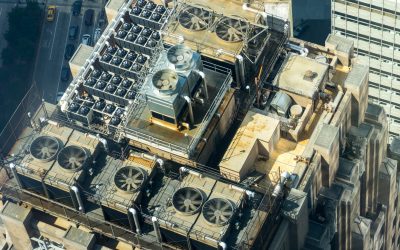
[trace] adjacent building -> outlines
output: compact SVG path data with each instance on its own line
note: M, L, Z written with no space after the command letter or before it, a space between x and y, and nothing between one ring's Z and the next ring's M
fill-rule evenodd
M370 67L369 82L369 96L371 101L384 107L389 119L389 129L391 137L395 136L400 134L400 62L398 58L400 57L400 26L399 21L400 1L396 0L332 0L332 33L341 36L348 38L354 42L354 52L358 59Z

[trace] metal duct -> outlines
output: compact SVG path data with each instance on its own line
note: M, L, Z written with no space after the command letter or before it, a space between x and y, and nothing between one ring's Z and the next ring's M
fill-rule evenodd
M154 229L156 233L157 241L160 243L162 243L162 238L158 222L158 219L157 218L153 216L152 218L152 222Z
M187 96L182 97L184 98L188 105L188 108L190 120L191 124L194 124L194 117L192 105L191 99Z
M83 204L80 194L79 189L75 186L71 186L71 189L75 194L79 207L79 211L83 212L84 214L84 211L85 213Z
M134 221L135 226L137 234L141 235L139 234L141 234L141 230L139 221L138 214L136 210L137 209L131 208L130 207L128 211L132 214Z

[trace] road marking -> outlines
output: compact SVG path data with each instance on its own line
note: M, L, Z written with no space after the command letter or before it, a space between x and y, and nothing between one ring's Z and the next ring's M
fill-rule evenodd
M61 72L64 65L63 61L64 59L65 50L68 39L69 33L69 28L71 24L72 16L72 14L70 14L69 17L70 17L67 32L66 37L65 39L63 52L61 57L61 66L59 71L58 76L57 88L55 94L55 98L54 100L56 103L57 99L57 93L59 92L59 88L61 80L60 78L61 76Z
M54 33L51 44L51 49L49 57L49 61L50 60L52 59L52 55L54 44L55 37L57 32L55 31L57 31L57 27L59 18L59 13L57 10L56 15L57 15L56 20L55 26ZM50 29L50 34L52 34L51 30Z

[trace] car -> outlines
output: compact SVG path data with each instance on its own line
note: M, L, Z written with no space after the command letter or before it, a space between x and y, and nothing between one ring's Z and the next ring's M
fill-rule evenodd
M60 74L61 81L65 82L69 80L70 75L70 71L69 67L64 66L61 71L61 76Z
M97 42L100 37L102 32L101 28L96 28L94 34L93 38L94 42Z
M84 14L84 21L86 26L88 26L92 25L93 21L94 10L92 9L87 9Z
M66 47L64 56L65 60L67 60L71 59L71 58L75 51L75 46L72 44L68 44Z
M80 0L76 1L75 1L72 6L72 14L75 16L81 15L80 14L82 6L82 1Z
M52 5L49 5L47 8L47 21L51 22L54 21L56 10L56 6Z
M75 40L78 33L78 26L70 26L68 36L70 40Z
M91 46L90 45L91 41L91 36L88 34L84 34L82 37L82 42L80 43L87 45Z

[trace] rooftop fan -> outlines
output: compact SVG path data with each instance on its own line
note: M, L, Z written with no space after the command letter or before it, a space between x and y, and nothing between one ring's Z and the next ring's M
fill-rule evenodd
M106 82L102 81L98 81L96 84L96 88L101 90L105 88L106 84Z
M61 150L57 157L57 161L60 166L61 167L65 170L69 172L74 172L78 171L83 168L84 165L88 157L86 151L81 147L72 145L66 147Z
M134 61L136 59L137 55L134 51L130 51L127 55L126 59L127 58L129 60Z
M128 69L132 64L133 63L127 60L124 60L122 63L122 67L126 69Z
M139 36L136 42L137 43L141 45L143 45L147 42L147 38L143 36Z
M136 93L135 91L129 91L126 96L126 98L130 99L132 99L130 100L135 99Z
M168 94L176 90L177 85L179 79L177 74L175 71L168 69L164 69L159 71L154 74L152 80L153 86L159 90L160 92Z
M143 10L141 16L146 18L150 17L151 13L151 12L147 10Z
M111 114L113 113L116 108L115 106L111 104L107 104L104 110L106 113Z
M112 56L111 54L107 53L105 53L101 58L102 61L109 62L111 60Z
M167 58L170 63L174 64L176 69L185 69L189 67L190 66L193 54L192 50L186 46L182 45L177 45L170 48L167 53Z
M116 110L114 115L119 117L123 115L124 113L124 109L120 108L116 109Z
M100 100L96 102L94 106L94 108L101 111L102 110L103 110L106 104L104 100Z
M30 153L35 159L43 162L47 162L54 159L60 147L60 145L57 139L53 137L47 136L39 136L31 143L30 148Z
M108 84L106 88L106 91L110 93L114 93L117 87L113 84Z
M132 42L136 40L137 36L136 34L130 33L129 33L126 38L126 40L131 41Z
M147 1L143 0L138 0L136 4L137 5L140 7L144 7L147 3Z
M118 57L114 57L111 61L111 63L115 65L119 65L121 63L122 59Z
M101 75L101 79L105 81L106 81L110 80L111 76L112 75L106 72L103 72Z
M146 173L141 169L137 167L131 166L126 166L119 169L114 176L114 182L117 188L123 192L132 193L136 191L140 188L146 177Z
M132 25L131 23L123 23L122 28L127 31L129 31L131 29Z
M160 39L160 35L159 32L153 32L151 36L154 40L159 40Z
M132 13L135 15L140 15L140 14L142 10L142 9L136 6L132 8Z
M245 22L240 20L230 18L226 17L222 17L216 26L216 33L219 38L225 41L230 42L239 42L243 40L244 35L246 32L247 26Z
M112 78L111 82L114 84L118 84L117 85L122 81L122 78L120 76L116 75Z
M206 221L213 225L222 226L227 224L233 215L234 211L234 208L232 202L227 199L219 198L212 198L204 203L203 210L202 208L202 213Z
M85 84L89 86L93 86L96 82L96 79L92 77L91 77L85 81Z
M69 105L69 109L68 110L72 112L75 112L79 110L80 106L78 103L74 102Z
M146 9L151 10L155 9L157 5L153 2L151 1L149 1L145 7Z
M90 109L89 107L85 106L81 106L81 108L79 110L79 114L83 115L87 115L89 113Z
M142 66L140 64L136 63L134 63L132 67L132 71L137 72L139 72L142 68Z
M149 29L148 28L144 28L142 32L142 35L146 37L149 37L151 35L152 31Z
M108 46L110 47L107 47L106 51L108 52L106 53L114 54L117 50L117 48L112 46Z
M137 59L137 62L141 64L144 64L147 60L147 58L145 56L141 55L139 55Z
M119 30L117 33L117 37L122 38L123 38L127 35L127 31L123 30Z
M127 53L127 51L123 49L118 49L117 54L119 57L124 57Z
M151 16L151 20L155 21L159 21L161 18L161 14L155 12L155 14L154 12Z
M203 30L206 29L211 22L212 17L211 13L205 10L195 7L188 7L181 12L178 18L179 23L185 28L190 30L197 31Z
M142 29L140 26L136 25L135 24L132 28L132 31L137 34L140 33L140 32Z
M100 77L100 76L102 73L102 71L97 69L96 69L92 72L92 76L96 78Z
M121 118L117 117L118 116L113 116L110 121L110 124L114 126L116 126L121 122Z
M154 47L158 44L157 43L155 40L151 39L150 39L147 44L149 48L150 47Z
M200 190L190 187L185 187L178 189L174 194L172 198L172 203L175 209L179 212L186 215L191 215L199 211L204 200L204 198Z
M128 89L132 84L132 81L128 79L124 79L122 82L122 85L123 87Z
M159 14L163 14L166 10L166 8L164 6L160 5L157 6L155 11L159 13Z
M116 95L120 96L121 97L122 97L126 94L127 90L123 88L118 88L116 92Z

